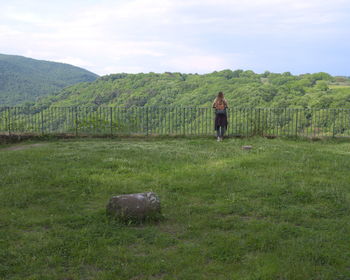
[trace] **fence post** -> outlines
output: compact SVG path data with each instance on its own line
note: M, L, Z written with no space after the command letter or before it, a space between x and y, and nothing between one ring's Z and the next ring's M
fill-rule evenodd
M3 107L1 111L1 131L2 129L5 134L7 131L7 120L6 111L7 107Z
M186 116L185 118L186 112L186 108L183 108L183 134L186 135L186 127L185 122Z
M298 109L294 109L296 110L296 120L295 133L296 138L298 135Z
M260 121L261 120L260 115L260 108L258 108L258 131L260 136L264 136L263 135L261 128Z
M113 118L112 114L113 110L112 109L114 108L110 107L110 133L112 137L113 135Z
M333 129L332 136L334 139L336 132L335 131L336 117L336 109L333 109Z
M41 132L43 136L44 134L44 124L43 113L43 109L42 107L40 112L41 120Z
M77 108L79 107L74 107L75 109L75 135L77 138L78 134L78 117Z
M146 107L146 136L150 135L149 134L149 130L148 132L149 128L149 125L148 124L149 120L148 115L148 107Z
M12 108L8 107L8 114L7 119L8 125L8 129L9 137L11 134L11 124L10 113L10 109Z

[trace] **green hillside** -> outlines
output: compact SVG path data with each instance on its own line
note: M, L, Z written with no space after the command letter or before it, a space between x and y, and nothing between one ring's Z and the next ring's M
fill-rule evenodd
M96 80L97 75L81 68L66 64L39 60L18 56L0 54L0 105L13 105L20 104L24 102L31 102L35 101L40 97L55 93L68 86L82 82L90 82Z
M142 74L114 74L101 77L92 83L78 84L64 89L59 95L41 99L37 105L54 106L92 106L107 105L132 107L137 106L161 106L178 105L189 106L210 105L218 91L223 91L231 107L286 107L305 108L309 107L318 108L350 108L350 79L346 77L335 77L323 72L311 74L293 75L288 72L280 74L267 72L258 75L252 71L234 70L224 70L202 75L195 74L167 73L160 74L154 73Z

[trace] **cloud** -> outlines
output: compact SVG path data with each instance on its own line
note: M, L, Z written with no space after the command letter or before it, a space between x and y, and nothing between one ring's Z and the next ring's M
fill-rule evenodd
M61 58L56 58L55 60L56 62L60 62L69 64L74 65L78 65L86 68L94 66L91 62L75 57L65 57Z
M19 35L23 33L7 25L0 25L0 36L4 38L6 36L10 36Z
M219 54L215 55L209 54L203 54L199 55L195 54L188 55L184 54L184 55L164 61L164 65L166 65L171 71L180 72L186 72L207 73L220 70L231 68L234 66L239 69L243 55L235 54Z
M127 72L167 71L171 69L186 72L207 72L225 68L244 67L254 67L254 60L259 61L265 56L268 61L265 69L271 69L282 62L273 57L273 53L279 53L283 56L294 50L287 46L299 44L304 50L313 45L320 45L327 40L338 44L337 37L348 38L349 14L349 3L344 0L251 0L244 1L230 0L135 0L67 1L63 0L55 4L47 0L44 5L38 0L31 1L32 7L18 0L14 0L9 4L4 4L0 12L1 23L0 28L0 46L4 52L22 54L31 54L34 58L67 62L86 68L99 74L106 74L110 71ZM292 57L299 57L293 53Z

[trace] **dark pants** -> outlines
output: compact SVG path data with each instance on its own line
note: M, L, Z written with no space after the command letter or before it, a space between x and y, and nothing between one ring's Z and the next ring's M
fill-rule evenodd
M216 114L215 120L215 124L214 127L217 133L217 137L223 137L224 134L228 124L227 119L227 115L225 114Z
M221 139L224 135L225 131L225 127L223 126L218 126L216 130L217 136L217 137L221 137Z

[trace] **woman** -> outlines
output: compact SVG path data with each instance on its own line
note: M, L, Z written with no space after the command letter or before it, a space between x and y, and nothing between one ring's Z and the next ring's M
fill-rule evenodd
M217 135L217 141L222 141L225 131L226 131L228 122L227 121L227 114L226 110L228 106L227 102L222 92L219 92L213 103L212 107L215 108L216 117L215 118L215 128Z

